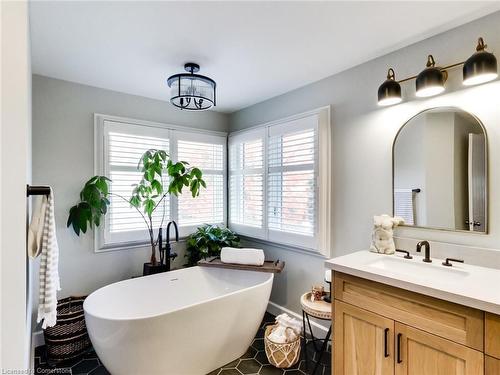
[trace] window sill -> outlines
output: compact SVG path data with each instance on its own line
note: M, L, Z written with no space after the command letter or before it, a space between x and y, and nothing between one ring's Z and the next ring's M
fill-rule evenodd
M319 258L324 259L328 259L328 257L324 255L317 250L315 250L308 248L290 245L282 243L273 242L268 240L263 239L239 234L239 236L242 240L254 242L259 244L266 245L278 248L285 250L299 253Z
M141 248L150 248L150 242L130 242L128 243L113 244L105 245L100 247L96 246L94 252L95 253L104 253L116 251L131 250ZM178 243L183 243L187 241L187 236L185 237L180 237ZM174 241L170 243L175 243Z

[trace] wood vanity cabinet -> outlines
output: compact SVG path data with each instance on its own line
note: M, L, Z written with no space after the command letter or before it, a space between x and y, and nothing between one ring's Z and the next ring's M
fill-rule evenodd
M333 330L334 334L333 347L333 374L339 375L500 375L500 317L475 309L353 276L335 272L334 277Z

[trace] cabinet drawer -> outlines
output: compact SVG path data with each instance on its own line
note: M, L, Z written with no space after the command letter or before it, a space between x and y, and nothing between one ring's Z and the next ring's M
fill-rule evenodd
M484 344L484 315L482 311L390 286L376 282L340 273L335 271L334 290L335 298L395 320L408 325L478 350L483 352Z
M485 313L485 353L496 358L500 359L500 316L489 313Z

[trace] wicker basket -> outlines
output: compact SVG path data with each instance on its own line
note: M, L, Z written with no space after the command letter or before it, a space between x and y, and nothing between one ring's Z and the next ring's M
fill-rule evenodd
M44 329L44 337L46 345L47 354L47 358L49 362L55 363L79 357L91 348L91 344L86 327L83 308L83 303L86 297L69 297L58 301L57 310L57 322L55 326Z
M264 339L265 345L265 350L269 363L278 368L289 368L296 364L299 360L300 356L301 346L300 336L297 336L296 340L292 342L283 344L281 343L276 343L270 340L268 337L272 330L276 325L270 325L266 327Z

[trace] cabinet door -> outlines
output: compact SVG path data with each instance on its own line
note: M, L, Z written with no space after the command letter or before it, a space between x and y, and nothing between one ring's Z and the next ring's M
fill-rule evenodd
M500 374L500 360L489 356L485 356L485 375L496 375Z
M396 322L395 327L396 352L395 357L395 375L402 375L474 375L483 374L484 370L484 356L481 352L411 327L400 323Z
M394 321L384 317L336 300L335 303L334 330L334 375L394 375Z

